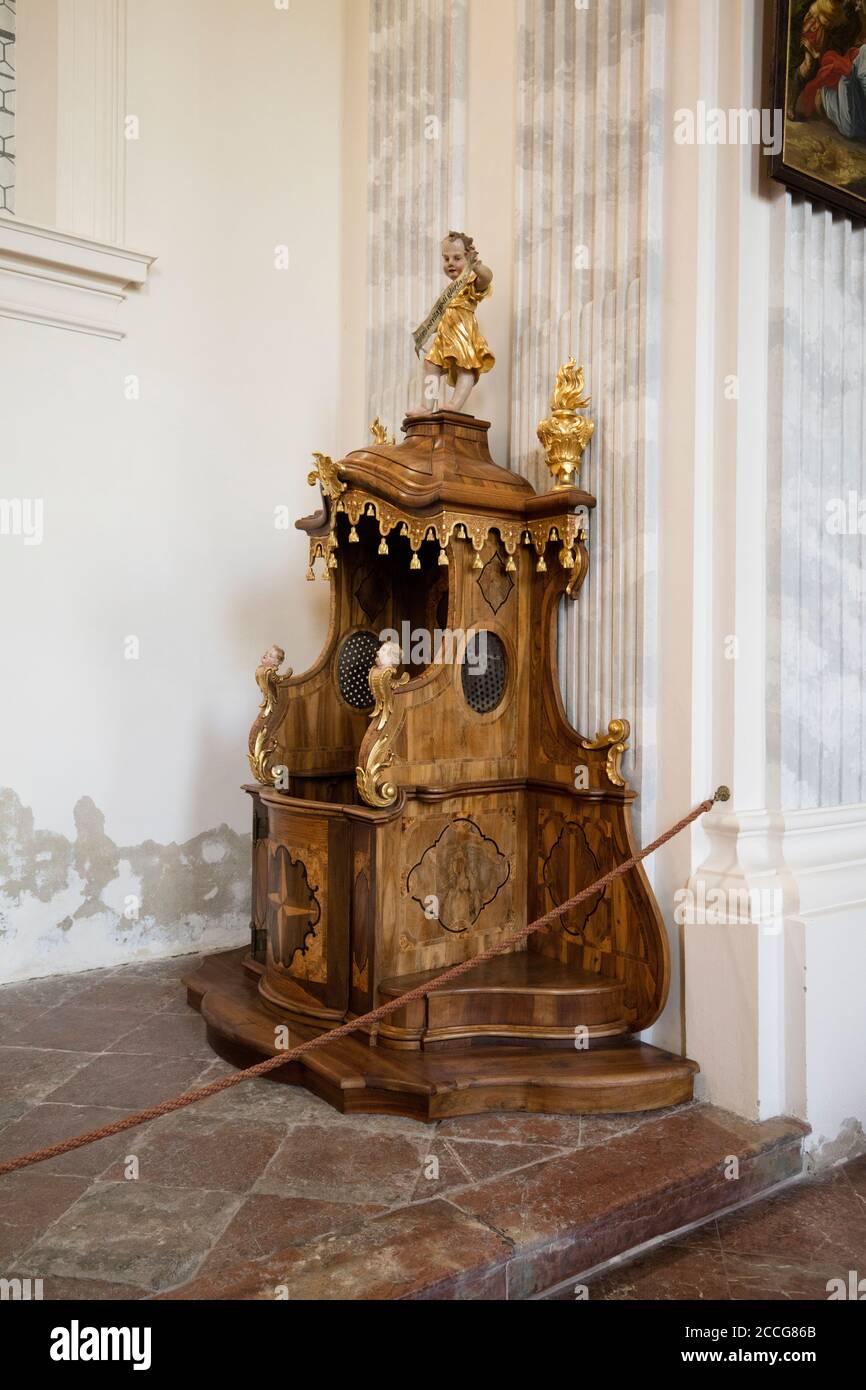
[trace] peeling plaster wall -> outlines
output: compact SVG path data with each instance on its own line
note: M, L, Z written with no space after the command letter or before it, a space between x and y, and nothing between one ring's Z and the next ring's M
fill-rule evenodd
M34 816L11 789L1 789L0 796L0 942L5 980L91 969L141 959L237 945L239 923L244 923L249 899L250 836L234 832L226 823L180 844L160 844L150 840L134 846L118 846L105 831L105 817L89 797L82 797L74 807L75 838L35 827Z
M278 641L298 673L316 660L327 630L328 591L306 583L306 537L274 524L278 507L293 521L318 505L307 480L313 451L339 452L344 24L345 0L293 0L288 8L220 0L155 0L128 6L125 110L138 117L139 139L125 141L125 244L157 258L145 286L117 310L122 341L0 317L3 434L0 497L43 500L43 543L0 532L0 588L4 595L0 672L0 781L8 788L0 804L0 981L243 943L249 928L249 861L246 738L260 699L253 675L263 650ZM122 915L130 895L142 898L137 920ZM126 659L130 636L139 639L138 659ZM288 269L276 263L285 246Z

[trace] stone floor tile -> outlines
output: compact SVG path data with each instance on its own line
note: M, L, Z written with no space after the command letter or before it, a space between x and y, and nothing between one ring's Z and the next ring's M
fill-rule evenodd
M125 1153L134 1155L138 1162L138 1177L140 1181L167 1187L206 1191L213 1190L236 1193L247 1192L264 1171L285 1136L283 1127L265 1124L258 1120L201 1116L196 1106L151 1122L139 1139L133 1131L127 1133ZM102 1181L119 1181L123 1177L122 1162L113 1164L102 1173Z
M809 1251L805 1249L800 1252L798 1260L790 1262L755 1257L724 1255L724 1261L730 1292L729 1297L734 1301L766 1301L771 1302L828 1300L829 1280L840 1277L848 1283L848 1269L819 1260L812 1265Z
M282 1296L294 1301L417 1299L458 1300L505 1297L505 1266L510 1246L486 1226L461 1213L449 1203L439 1200L417 1205L376 1217L352 1231L319 1238L299 1248L293 1247L263 1261L214 1269L183 1289L175 1290L171 1297L206 1299L213 1298L274 1299Z
M256 1191L362 1204L370 1203L386 1206L409 1200L418 1180L424 1155L433 1136L419 1138L402 1133L358 1132L351 1123L343 1127L330 1124L302 1124L291 1127L256 1187Z
M437 1136L428 1147L421 1160L422 1169L412 1195L413 1200L428 1200L453 1189L464 1187L493 1176L503 1174L551 1157L551 1147L537 1144L527 1144L448 1139Z
M480 1140L491 1142L541 1144L548 1145L558 1150L579 1148L582 1117L569 1115L550 1115L526 1113L487 1113L478 1115L445 1119L439 1123L436 1133L444 1138Z
M122 1109L96 1106L59 1104L48 1102L31 1107L21 1118L0 1130L0 1162L64 1140L121 1119L131 1112ZM46 1160L38 1165L38 1172L55 1173L91 1178L103 1172L111 1162L129 1152L136 1131L132 1130L107 1138L60 1156Z
M40 1101L94 1061L94 1053L6 1045L0 1047L0 1103L7 1100L16 1104Z
M342 1203L295 1197L286 1198L270 1194L254 1193L246 1198L202 1266L201 1274L206 1275L218 1268L244 1261L258 1260L269 1257L286 1248L300 1246L313 1239L362 1222L382 1210L374 1205L359 1206L353 1203Z
M225 1193L162 1187L142 1180L95 1184L23 1254L21 1264L44 1278L92 1279L139 1286L155 1291L178 1284L192 1277L238 1208L238 1198ZM55 1178L56 1183L74 1180Z
M201 1059L190 1057L147 1057L110 1052L89 1060L79 1071L49 1093L47 1098L54 1102L76 1104L91 1104L135 1110L157 1104L194 1087L204 1070ZM66 1058L74 1054L55 1054Z
M128 1054L141 1054L151 1056L193 1057L210 1062L214 1053L207 1040L205 1023L198 1014L190 1010L184 1016L161 1012L152 1016L128 1032L108 1050Z
M11 1001L7 1002L2 999L2 991L0 991L0 1044L12 1042L18 1031L38 1018L46 1012L46 1008L40 1004L17 1004Z
M791 1263L819 1266L830 1265L854 1268L860 1260L866 1275L866 1206L860 1202L843 1170L836 1169L814 1180L797 1184L721 1219L719 1225L722 1248L726 1256L758 1257L779 1265Z
M262 1078L245 1081L222 1092L196 1105L196 1113L210 1117L256 1118L268 1123L281 1125L285 1128L298 1123L327 1123L333 1117L344 1119L328 1105L301 1087L289 1086ZM202 1075L200 1084L205 1085L226 1075L236 1075L236 1069L221 1061Z
M0 986L0 1016L8 1005L15 1004L23 1006L27 1005L48 1009L69 1001L89 987L106 972L83 972L75 974L54 975L32 980Z
M139 1016L146 1017L164 1009L179 998L182 1007L188 1010L184 991L175 979L148 975L140 976L121 971L116 973L110 973L75 997L74 1002L77 1006L92 1009L123 1009L130 1018L130 1031Z
M25 1250L74 1204L88 1187L88 1179L44 1173L36 1167L4 1175L0 1180L0 1273Z
M726 1301L730 1296L725 1263L716 1238L710 1246L699 1235L670 1242L633 1260L626 1262L585 1281L590 1301Z
M87 997L78 995L71 1001L44 1012L18 1030L14 1038L14 1045L93 1053L104 1052L132 1029L136 1024L127 1011L119 1009L97 1008L83 1005L80 1000Z

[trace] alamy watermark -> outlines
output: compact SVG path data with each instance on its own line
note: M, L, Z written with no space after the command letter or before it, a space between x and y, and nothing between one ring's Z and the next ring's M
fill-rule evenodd
M152 1328L148 1327L111 1327L82 1325L76 1318L67 1326L56 1326L51 1332L50 1359L54 1361L94 1361L131 1362L134 1371L147 1370L151 1367Z
M860 1278L857 1270L849 1270L847 1280L840 1277L828 1280L825 1287L828 1295L828 1301L849 1300L854 1301L866 1301L866 1278Z
M34 546L42 543L44 536L44 506L42 498L0 498L0 536L22 537L24 545Z
M674 142L679 145L697 146L746 145L761 146L765 155L778 155L782 150L784 114L781 109L736 108L724 109L710 106L700 99L694 108L680 108L674 114Z
M674 920L677 925L719 925L735 923L757 923L772 934L780 933L784 910L783 894L779 888L708 887L699 879L693 887L677 890L674 895Z
M488 635L486 631L455 629L433 629L413 628L409 621L404 621L399 632L395 629L385 629L379 633L379 641L383 644L392 644L400 648L403 665L420 665L426 667L433 665L464 665L472 675L485 675L488 664Z
M40 1277L36 1279L26 1278L5 1278L0 1278L0 1301L39 1301L43 1299L43 1281Z
M855 490L849 490L846 497L831 498L825 505L825 529L828 534L835 535L861 536L866 535L866 499Z

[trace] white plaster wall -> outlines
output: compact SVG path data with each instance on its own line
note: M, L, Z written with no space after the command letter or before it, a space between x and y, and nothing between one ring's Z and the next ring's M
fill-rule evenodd
M805 1069L806 1117L813 1131L808 1144L824 1158L841 1159L866 1150L866 1066L866 1015L863 1011L861 982L866 965L866 951L863 944L866 903L862 901L854 907L805 924L806 994ZM866 866L861 866L861 874L866 878Z
M263 648L278 640L297 671L315 659L324 633L328 591L305 583L306 546L299 532L274 529L274 509L284 503L293 518L315 509L317 496L306 482L312 449L336 452L340 403L343 0L293 0L288 10L216 0L132 2L128 8L127 106L141 122L141 137L127 145L126 243L159 257L144 291L124 307L128 336L123 343L0 318L4 496L44 499L45 542L27 548L19 537L0 536L5 615L0 671L3 693L1 780L34 813L35 825L71 838L75 803L89 796L105 817L105 833L121 847L187 841L209 828L248 829L246 735L258 705L254 671ZM226 885L231 904L216 917L179 908L176 921L132 931L110 910L58 927L84 901L79 864L55 908L27 894L3 905L0 978L83 968L136 954L243 940L248 918L247 883ZM124 660L125 637L140 639L140 660ZM123 388L130 373L140 382L140 400L127 400ZM277 245L288 246L289 270L274 268Z

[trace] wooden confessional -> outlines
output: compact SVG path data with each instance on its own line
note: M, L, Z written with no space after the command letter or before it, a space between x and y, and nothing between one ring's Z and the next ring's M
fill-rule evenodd
M619 769L630 727L620 718L596 737L581 737L565 718L557 666L557 616L563 595L576 601L588 573L587 522L596 500L574 484L567 464L545 495L491 459L486 421L443 411L406 418L402 444L389 443L377 422L374 443L337 463L316 455L323 509L297 525L309 535L311 572L331 581L330 630L320 659L304 675L280 674L283 651L271 648L256 673L263 701L250 735L253 866L251 945L248 955L213 958L188 981L190 1001L201 1009L215 1050L243 1065L360 1015L485 948L573 895L632 853L629 790ZM429 1119L488 1110L629 1111L664 1106L690 1098L696 1064L642 1043L635 1037L658 1017L668 993L669 965L665 928L643 870L637 867L512 953L480 966L451 986L396 1013L376 1028L341 1040L277 1071L276 1079L305 1085L344 1111L391 1111Z

